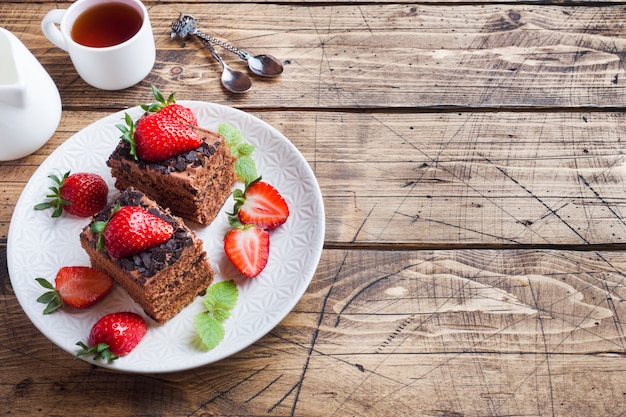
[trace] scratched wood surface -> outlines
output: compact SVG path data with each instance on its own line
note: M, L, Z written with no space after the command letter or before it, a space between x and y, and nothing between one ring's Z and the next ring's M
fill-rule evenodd
M624 175L626 9L621 1L599 3L452 1L339 3L317 2L146 1L157 41L157 64L145 81L125 92L96 91L79 80L66 54L48 43L38 25L48 9L68 6L68 0L0 2L0 25L15 33L44 65L59 87L64 107L63 118L55 136L34 155L0 164L0 410L6 416L523 416L623 416L626 409L626 290L624 245L626 201ZM319 182L326 211L325 250L312 283L292 312L272 331L244 351L215 364L186 372L156 375L119 374L88 365L57 348L30 323L14 296L6 264L6 245L11 216L22 189L41 162L75 132L111 113L148 100L150 83L183 99L210 101L243 109L276 127L292 141L308 161ZM252 92L233 97L219 87L219 67L192 40L182 44L169 39L169 24L182 10L201 18L210 33L256 52L268 52L284 59L286 72L277 80L256 80ZM224 55L232 66L243 65L231 56Z
M327 245L360 245L368 247L390 244L419 248L460 246L489 247L501 245L622 245L626 243L626 189L622 138L626 121L622 113L535 113L487 112L392 114L375 113L274 111L250 113L279 128L294 143L313 168L323 193L326 213ZM65 114L62 126L52 140L38 152L21 161L4 163L5 203L0 206L0 236L6 239L13 208L26 181L50 152L77 131L101 118L102 112L72 112L73 118Z
M0 323L3 329L0 356L4 369L0 393L9 415L94 415L83 410L97 410L97 415L118 416L130 415L325 416L499 416L504 415L619 416L626 406L623 320L626 307L623 275L626 260L621 253L548 251L380 251L326 250L309 290L285 320L257 343L230 358L210 366L187 372L161 375L121 375L101 370L71 358L42 337L21 311L3 272Z
M85 92L86 86L77 76L67 55L42 37L38 22L53 5L46 3L17 4L3 7L0 18L8 28L16 32L40 59L64 94L64 106L69 109L84 108L118 109L144 99L150 83L161 85L172 81L181 96L228 104L247 109L264 108L404 109L473 107L487 109L505 106L524 109L541 106L613 108L626 105L626 78L622 58L626 43L623 6L576 7L513 5L462 5L451 7L390 4L357 6L351 4L304 7L270 4L186 4L157 2L149 6L158 48L158 63L142 87L121 94L101 92L97 101ZM217 76L219 69L193 39L181 48L181 43L170 39L170 24L183 10L206 22L208 32L257 53L265 52L283 58L287 70L280 80L256 80L255 87L245 98L224 95ZM229 53L225 58L234 65L242 65Z

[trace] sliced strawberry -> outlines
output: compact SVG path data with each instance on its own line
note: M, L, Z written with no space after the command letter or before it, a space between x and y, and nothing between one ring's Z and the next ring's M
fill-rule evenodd
M92 305L103 298L109 293L113 285L113 281L111 277L105 273L97 269L83 266L68 266L60 268L55 279L55 286L43 278L36 278L37 282L43 287L49 290L36 300L47 305L43 313L48 314L66 305L76 308L84 308Z
M82 348L77 354L77 356L88 355L94 355L95 359L105 359L108 363L131 352L143 338L147 332L147 326L145 321L142 317L135 313L129 312L118 312L105 315L94 324L90 332L87 346L82 342L75 343Z
M106 248L111 256L117 258L123 258L137 254L166 242L172 237L174 229L170 223L138 206L123 206L115 208L111 217L107 222L95 222L91 228L93 232L99 234L98 241L98 249Z
M81 217L89 217L103 209L107 202L108 191L108 187L103 178L96 174L90 173L79 173L71 174L69 170L60 178L54 174L49 176L56 184L48 188L52 192L46 196L50 199L43 203L37 204L34 208L38 210L50 208L55 208L51 217L58 217L64 212Z
M256 181L247 186L243 194L234 195L236 201L235 208L239 221L243 224L254 224L263 229L272 229L284 223L287 219L289 215L289 209L287 204L283 197L273 186L266 182L260 181Z
M270 245L269 232L254 225L247 225L242 227L231 229L224 238L224 249L226 254L231 262L240 273L247 277L256 277L265 267L268 261Z

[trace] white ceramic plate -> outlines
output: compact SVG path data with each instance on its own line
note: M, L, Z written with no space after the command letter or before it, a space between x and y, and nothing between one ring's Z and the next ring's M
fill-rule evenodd
M215 104L193 101L178 101L194 110L202 127L216 130L220 122L226 122L240 129L246 141L256 146L253 156L259 173L279 190L289 204L291 213L287 222L271 232L269 261L263 272L256 279L243 279L234 269L223 252L223 237L228 228L226 211L231 211L233 204L231 196L211 226L194 228L204 243L210 261L216 273L216 281L235 279L238 285L239 298L230 318L225 321L226 335L222 342L209 352L196 348L193 316L203 310L201 297L168 322L160 326L148 318L148 333L134 351L110 364L90 359L83 359L98 365L125 372L150 373L179 371L212 363L246 348L275 327L292 309L306 290L316 270L322 251L325 221L321 193L314 175L307 162L291 142L275 129L259 119L233 108ZM134 311L147 317L121 287L115 286L111 294L97 304L87 309L64 309L48 315L42 314L44 305L35 300L44 291L34 279L41 276L53 281L59 268L68 265L89 265L89 259L79 244L79 233L89 220L67 215L52 220L50 210L38 211L32 207L43 200L52 182L47 175L60 171L99 173L109 185L111 198L118 194L109 170L105 163L120 138L116 124L123 123L123 111L95 122L70 138L51 154L37 170L26 186L18 202L11 221L8 239L8 267L13 288L22 307L35 326L54 343L74 356L77 351L76 341L86 341L91 327L102 315L117 311ZM138 106L127 111L135 120L143 112Z

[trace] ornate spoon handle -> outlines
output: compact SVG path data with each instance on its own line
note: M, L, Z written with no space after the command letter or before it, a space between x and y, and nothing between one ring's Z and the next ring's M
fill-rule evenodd
M283 65L278 59L268 54L264 54L253 56L248 52L235 47L221 40L200 31L196 28L197 19L190 15L181 13L178 19L171 24L172 31L170 36L173 38L177 37L185 39L190 35L196 36L205 43L212 43L220 46L226 50L239 56L242 60L246 60L251 71L258 75L266 77L274 77L280 75L283 71Z
M229 51L238 55L241 59L246 60L250 57L249 53L233 46L212 36L200 31L196 29L193 34L205 40L218 45Z

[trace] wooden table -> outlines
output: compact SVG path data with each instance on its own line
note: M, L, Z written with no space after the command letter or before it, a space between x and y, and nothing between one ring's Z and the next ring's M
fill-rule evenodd
M584 3L554 2L425 1L420 4L400 2L272 2L146 1L157 42L157 65L143 82L122 92L105 92L89 87L78 77L66 54L45 39L38 25L49 8L66 8L69 2L17 0L0 3L0 25L16 34L50 73L61 93L64 114L57 132L38 152L20 160L0 163L0 408L6 416L506 416L626 416L626 171L624 167L626 140L626 8L623 2ZM182 98L212 102L239 108L273 125L294 143L313 168L322 190L326 214L325 244L319 267L304 297L280 324L252 346L218 363L184 372L152 375L118 374L75 359L55 346L30 323L13 294L6 265L7 235L15 205L27 181L46 157L75 132L112 113L149 100L151 83ZM169 26L182 10L200 18L207 32L250 50L274 54L285 62L285 72L278 80L256 80L252 91L244 95L229 94L219 86L219 67L196 45L170 41ZM229 55L226 62L241 66Z

